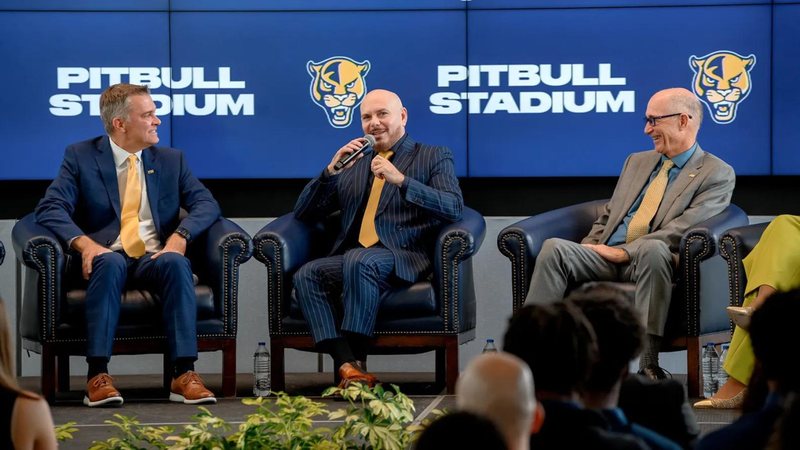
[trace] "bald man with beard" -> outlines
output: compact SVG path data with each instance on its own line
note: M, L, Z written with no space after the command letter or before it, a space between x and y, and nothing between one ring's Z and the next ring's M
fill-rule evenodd
M294 214L297 219L314 223L339 211L340 231L328 256L311 261L302 266L294 276L294 284L299 305L308 324L317 349L332 356L343 387L355 380L372 386L379 381L364 366L376 320L382 294L396 287L409 285L430 275L436 235L443 224L461 220L463 199L455 173L453 155L448 148L417 143L406 132L408 113L397 94L386 90L372 90L364 98L360 106L362 130L376 139L372 152L363 152L343 167L337 168L337 162L364 147L363 138L354 139L336 151L326 168L306 186L296 204Z

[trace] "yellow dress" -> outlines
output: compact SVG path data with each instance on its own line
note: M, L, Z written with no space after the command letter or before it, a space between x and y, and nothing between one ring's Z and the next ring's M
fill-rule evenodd
M743 262L747 280L743 305L748 307L756 297L758 286L767 285L779 291L787 291L800 287L800 216L782 215L775 218L767 227L756 245ZM736 326L723 368L729 376L746 385L750 380L755 360L748 332Z

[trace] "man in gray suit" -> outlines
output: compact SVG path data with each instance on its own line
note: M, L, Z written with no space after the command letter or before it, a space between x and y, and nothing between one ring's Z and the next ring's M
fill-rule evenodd
M340 212L341 231L329 256L311 261L302 266L294 276L296 296L317 347L320 351L332 355L344 387L352 380L372 385L378 381L363 367L382 295L393 287L411 284L429 274L435 237L442 224L460 220L464 201L455 174L452 152L447 148L416 143L405 131L408 114L397 94L384 90L372 90L364 98L360 107L362 129L375 138L374 151L360 154L355 160L340 168L337 163L363 146L362 138L355 139L339 149L321 174L308 183L297 202L294 213L299 220L317 221L336 211Z
M640 360L640 372L655 380L667 377L658 365L658 355L671 298L673 273L677 266L679 241L688 228L721 212L729 205L735 182L735 173L728 164L701 149L696 139L702 120L702 105L690 91L682 88L661 90L652 96L647 106L644 131L654 142L654 150L631 154L626 160L612 197L580 244L556 238L546 240L537 259L526 303L546 303L560 301L568 289L589 281L630 281L636 284L635 301L637 309L645 320L647 335L645 350Z

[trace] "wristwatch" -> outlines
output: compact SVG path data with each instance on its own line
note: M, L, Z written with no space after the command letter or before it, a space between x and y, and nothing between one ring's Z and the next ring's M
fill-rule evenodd
M184 238L188 243L191 239L191 235L189 231L185 228L183 227L179 227L175 230L175 234L177 234Z

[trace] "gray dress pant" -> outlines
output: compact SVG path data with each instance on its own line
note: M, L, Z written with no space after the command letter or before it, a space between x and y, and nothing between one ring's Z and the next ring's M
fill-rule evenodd
M618 281L635 283L635 307L645 321L646 331L650 335L663 336L672 293L673 265L673 258L668 246L663 241L648 239L639 246L637 251L631 254L630 262L623 264L612 263L604 259L593 250L575 242L557 238L552 238L545 241L537 258L530 287L526 299L525 304L543 304L561 301L568 289L573 289L588 281Z

